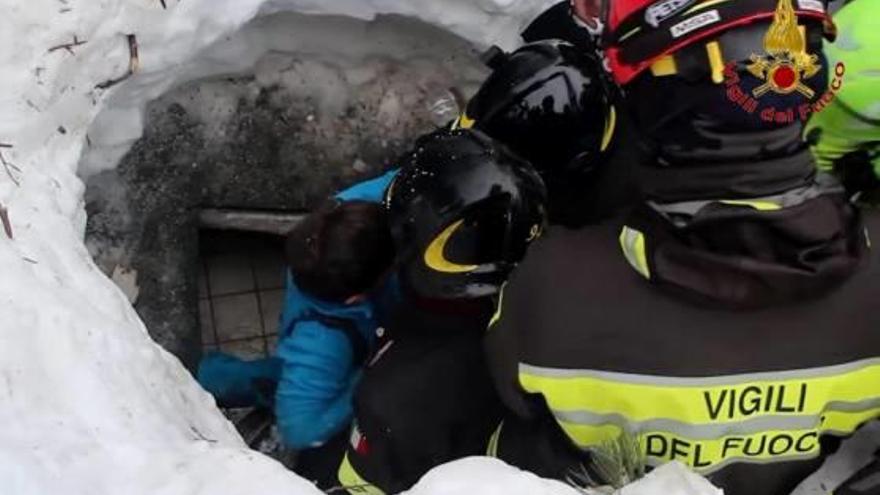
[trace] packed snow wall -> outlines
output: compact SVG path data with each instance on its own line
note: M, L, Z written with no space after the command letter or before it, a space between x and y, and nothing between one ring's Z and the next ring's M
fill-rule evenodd
M221 52L215 60L198 55L261 16L290 12L312 15L341 15L369 21L379 14L394 14L414 18L460 36L481 48L492 42L509 47L516 43L518 30L551 2L527 0L203 0L31 0L2 0L0 22L0 169L0 410L0 483L4 494L62 493L193 494L315 493L309 485L270 460L247 449L235 431L177 360L153 342L125 295L97 268L83 241L86 222L83 183L76 174L82 157L82 176L113 168L144 131L145 105L176 87L214 75L245 72L260 58L244 52ZM320 186L329 190L336 184L333 179Z

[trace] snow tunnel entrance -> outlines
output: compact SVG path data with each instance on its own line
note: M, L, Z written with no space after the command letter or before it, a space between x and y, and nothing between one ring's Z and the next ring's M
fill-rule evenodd
M385 170L415 137L439 124L431 105L453 93L460 102L474 91L486 73L472 44L446 31L404 16L380 16L370 22L346 17L280 13L257 18L193 58L173 86L150 101L145 109L130 105L149 88L135 76L118 88L90 129L78 172L86 183L86 243L98 265L126 291L154 340L177 356L192 372L205 349L229 350L249 358L270 352L279 306L279 281L264 285L250 251L258 248L280 261L279 235L289 226L290 216L308 211L334 191ZM251 322L246 331L229 322L227 316ZM227 276L242 287L223 288ZM142 128L130 124L141 115Z

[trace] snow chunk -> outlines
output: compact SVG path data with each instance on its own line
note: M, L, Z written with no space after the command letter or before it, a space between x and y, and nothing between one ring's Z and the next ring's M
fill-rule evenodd
M476 493L483 495L602 495L605 491L586 489L577 489L559 481L544 479L506 464L498 459L486 457L471 457L437 467L424 476L406 495L462 495ZM616 495L723 495L723 490L716 488L708 481L678 462L671 462L655 469L644 478L620 490Z
M406 495L458 495L469 494L492 495L584 495L573 487L559 481L543 479L531 473L517 469L497 459L485 457L471 457L440 466L427 473Z
M625 487L620 491L620 495L723 495L723 490L716 488L707 480L691 471L684 465L676 461L664 465L655 469L639 481Z

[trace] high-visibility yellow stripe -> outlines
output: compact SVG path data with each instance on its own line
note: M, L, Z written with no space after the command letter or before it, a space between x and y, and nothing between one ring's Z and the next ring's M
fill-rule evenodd
M340 485L350 494L355 495L385 495L384 491L376 487L363 479L355 470L351 464L347 452L343 459L338 472L338 478Z
M724 63L720 45L717 41L713 41L706 44L707 55L710 63L711 75L712 81L717 84L721 84L724 80Z
M585 370L566 370L520 365L520 383L526 392L543 394L559 423L573 441L583 448L597 447L618 437L625 430L642 438L646 455L657 460L679 460L706 474L731 462L764 462L811 457L818 453L817 439L824 434L847 435L866 421L880 417L880 358L867 360L821 368L703 378L676 378Z
M651 431L631 432L637 434L644 453L655 464L676 460L680 461L704 474L710 473L732 462L784 461L794 459L816 457L821 450L817 439L826 434L846 435L853 432L863 423L880 416L880 408L854 413L831 411L825 414L825 422L816 417L817 427L798 430L766 430L755 433L726 435L710 439L695 439L662 431ZM559 421L560 425L570 438L579 446L586 449L598 447L618 437L622 431L621 427L614 425L593 426Z
M656 77L661 77L673 75L678 73L677 65L674 56L670 55L666 55L656 60L650 67L651 73Z
M825 411L829 403L858 403L869 399L880 398L880 360L868 360L853 364L853 369L834 373L839 367L829 367L827 375L815 375L825 369L804 370L804 376L799 377L797 372L783 375L772 373L729 377L729 383L715 383L698 378L658 379L658 383L650 383L650 377L643 377L644 382L619 380L615 375L608 379L598 374L594 376L542 376L539 368L520 365L520 382L525 391L544 394L552 410L567 411L583 410L598 414L620 413L631 421L644 421L663 418L694 424L741 420L767 413L780 414L778 410L796 407L796 414L816 415ZM741 400L748 411L757 400L761 409L753 414L743 414L738 405ZM732 397L735 408L726 400Z
M647 260L645 237L642 232L624 225L619 238L620 246L627 260L634 269L646 279L650 279L651 275Z
M498 302L497 300L495 311L492 316L488 324L489 329L493 328L496 323L500 320L502 313L503 304L504 292L507 282L505 281L502 285L499 291Z
M720 202L724 204L740 206L748 206L760 211L773 211L782 209L782 206L775 202L766 200L721 200Z
M616 109L612 104L609 108L609 113L606 119L602 140L601 139L600 151L604 153L610 144L616 129Z

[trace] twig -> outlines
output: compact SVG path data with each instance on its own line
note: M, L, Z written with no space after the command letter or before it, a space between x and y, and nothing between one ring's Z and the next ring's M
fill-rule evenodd
M8 214L8 210L0 203L0 221L2 221L3 227L8 238L14 241L14 238L12 229Z
M0 148L13 148L13 145L4 143L0 143Z
M133 34L128 34L127 38L130 54L129 67L127 72L121 77L105 81L96 85L96 89L107 89L125 80L133 75L139 69L139 63L138 46L136 36Z
M14 170L19 173L21 173L21 169L11 162L7 161L0 151L0 162L3 166L7 174L12 181L16 186L20 186L20 181L13 175L12 170ZM1 147L7 148L11 148L11 145L5 145Z
M209 443L216 443L219 441L205 437L199 430L192 426L190 426L191 431L196 434L196 435L200 440L205 441Z
M72 55L75 55L73 48L80 46L88 42L85 40L79 40L75 34L73 37L73 42L69 43L66 43L54 46L48 49L48 53L63 49L67 51Z
M22 257L23 260L29 263L34 264L39 264L38 261L35 260L27 257Z
M167 9L166 2L165 0L159 0L161 5L162 5L163 9Z

